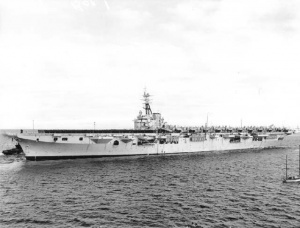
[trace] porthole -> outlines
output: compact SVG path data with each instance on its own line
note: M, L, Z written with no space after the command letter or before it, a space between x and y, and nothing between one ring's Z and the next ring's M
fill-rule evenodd
M117 140L115 140L113 144L115 146L119 145L119 141Z
M80 136L79 141L83 141L83 137L81 137Z
M54 137L53 141L54 140L55 143L58 139L57 137Z

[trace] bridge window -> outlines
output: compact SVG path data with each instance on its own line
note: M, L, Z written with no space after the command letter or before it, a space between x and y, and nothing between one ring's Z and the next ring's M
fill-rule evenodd
M113 144L114 146L119 145L119 141L115 140Z
M68 138L62 138L62 141L68 141Z

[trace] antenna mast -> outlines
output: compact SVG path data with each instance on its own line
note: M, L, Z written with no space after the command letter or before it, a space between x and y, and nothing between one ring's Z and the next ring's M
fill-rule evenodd
M152 111L150 105L150 101L149 97L150 97L149 93L146 92L146 90L145 88L144 95L143 94L144 101L145 107L144 107L146 114L147 115L153 114L152 113Z

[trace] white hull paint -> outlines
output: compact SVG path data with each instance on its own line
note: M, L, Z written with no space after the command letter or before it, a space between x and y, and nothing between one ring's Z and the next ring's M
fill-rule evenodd
M60 140L54 142L52 135L45 136L37 135L35 136L31 135L27 136L21 134L17 136L19 142L22 147L26 157L29 160L40 160L55 159L89 157L121 156L142 155L157 155L166 154L189 153L215 151L237 150L261 148L281 147L283 140L273 139L264 139L261 141L255 141L251 138L245 139L241 139L240 142L230 142L230 139L219 137L212 139L206 134L206 140L202 141L194 142L187 138L180 137L177 143L160 144L160 142L137 145L137 137L133 137L133 140L126 143L122 141L119 137L112 137L104 143L97 143L89 137L76 135L68 135L68 142L64 142ZM79 137L83 138L83 142L78 142ZM114 141L118 141L119 145L114 145Z

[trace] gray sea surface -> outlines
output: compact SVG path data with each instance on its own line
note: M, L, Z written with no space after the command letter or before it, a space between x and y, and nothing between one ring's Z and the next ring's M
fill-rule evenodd
M103 228L116 227L291 227L300 227L300 184L283 184L282 179L285 174L285 159L288 154L289 174L298 174L298 170L300 135L291 135L286 138L286 147L275 149L251 150L201 153L166 156L147 156L112 158L83 159L48 161L26 161L23 155L13 156L0 155L0 227L99 227Z

